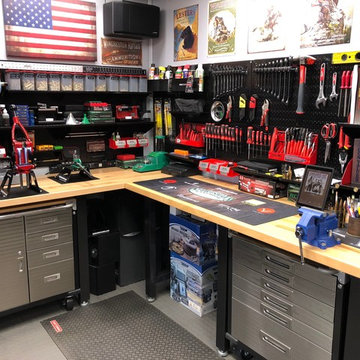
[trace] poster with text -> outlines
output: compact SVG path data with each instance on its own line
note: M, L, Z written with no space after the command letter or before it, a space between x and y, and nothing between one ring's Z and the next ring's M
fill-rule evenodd
M182 9L174 10L174 61L179 61L197 59L198 55L198 5L194 5Z
M236 16L236 6L237 2L233 0L217 0L209 2L208 13L208 56L218 55L233 54L235 50Z
M303 19L301 28L300 43L301 48L314 47L329 45L342 44L350 42L352 27L354 3L355 0L304 0L304 5L302 8L303 13L301 17Z
M115 65L123 65L142 66L142 45L141 41L123 40L108 38L101 38L102 50L102 64Z
M285 27L285 21L284 10L287 2L283 0L256 0L251 2L250 8L248 28L248 53L252 53L283 50L285 49L285 36L286 32Z

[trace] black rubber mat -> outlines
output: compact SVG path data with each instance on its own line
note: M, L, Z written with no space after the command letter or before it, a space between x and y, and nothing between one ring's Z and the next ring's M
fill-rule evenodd
M41 323L65 357L69 360L184 360L206 360L219 359L216 353L187 331L164 314L135 293L131 291L100 302L76 309L70 312L42 321Z

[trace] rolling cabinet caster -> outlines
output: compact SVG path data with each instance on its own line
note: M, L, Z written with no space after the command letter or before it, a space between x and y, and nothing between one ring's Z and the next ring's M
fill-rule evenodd
M220 357L224 357L228 356L228 352L226 351L224 351L217 349L218 354Z
M148 302L151 303L155 302L156 298L154 297L150 297L148 296L146 297Z
M82 301L80 304L80 306L84 307L88 305L90 303L87 301Z
M248 360L253 359L253 356L248 352L244 350L241 350L240 354L242 359L244 360Z
M72 311L74 306L74 301L73 297L68 297L64 299L63 304L63 305L67 311Z

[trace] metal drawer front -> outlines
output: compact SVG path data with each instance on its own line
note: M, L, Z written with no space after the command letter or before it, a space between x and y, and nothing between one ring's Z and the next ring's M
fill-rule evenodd
M69 243L61 244L46 248L32 251L28 252L28 264L29 270L36 267L46 265L55 262L73 258L73 243L71 242Z
M23 219L21 218L11 218L4 220L0 220L0 312L29 303L28 284L24 229Z
M67 260L39 267L29 270L30 298L31 302L39 300L69 291L74 289L75 285L74 280L74 264L73 259Z
M47 231L60 228L61 227L72 225L72 212L71 208L65 208L61 209L49 210L36 214L30 215L25 216L26 233L30 234L42 231Z
M249 282L253 283L259 287L278 297L301 307L332 323L334 318L334 305L330 306L318 300L313 297L281 284L257 272L243 266L233 261L233 282L239 281L238 280L237 276L244 279ZM247 291L255 296L255 295L248 290Z
M232 299L232 308L231 335L248 346L255 351L268 360L331 360L331 353L325 350L306 339L283 326L272 320L263 314L256 311L247 306L238 300Z
M233 286L233 298L239 301L257 311L279 325L290 330L308 340L328 351L331 351L332 347L332 335L328 336L315 329L314 327L307 325L296 319L283 313L276 308L267 304L239 289Z
M72 226L68 226L60 228L40 232L29 234L28 233L26 237L27 247L28 251L44 248L51 246L74 241L73 240L73 233Z

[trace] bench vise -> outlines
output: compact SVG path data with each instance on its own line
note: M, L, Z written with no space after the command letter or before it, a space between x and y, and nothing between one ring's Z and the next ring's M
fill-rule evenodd
M329 214L325 212L305 207L301 207L298 211L302 216L296 227L295 235L299 240L301 263L304 264L302 244L303 241L313 246L323 249L334 246L340 243L333 235L333 230L337 228L338 224L338 220L335 214Z

